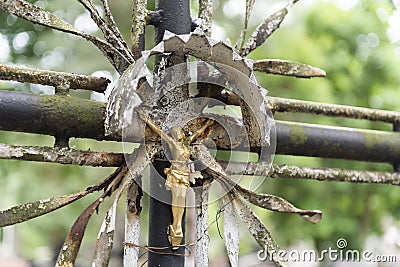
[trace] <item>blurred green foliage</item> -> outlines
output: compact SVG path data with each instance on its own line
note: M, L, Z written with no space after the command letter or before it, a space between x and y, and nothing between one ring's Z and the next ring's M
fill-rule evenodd
M275 96L400 111L399 101L400 97L400 76L398 71L400 54L399 40L393 39L391 17L397 12L391 1L380 0L376 1L359 1L349 9L344 9L333 1L301 1L295 6L282 26L265 44L250 55L253 59L275 58L291 60L316 66L326 70L327 78L306 80L262 74L257 75L258 82L268 89L270 95ZM362 247L367 236L382 232L381 221L388 216L399 220L400 194L395 186L359 184L329 183L289 179L267 179L258 191L278 195L305 209L321 209L324 213L324 219L317 225L311 225L297 216L276 214L255 209L283 247L301 240L312 241L319 249L340 238L346 238L351 247ZM38 26L0 11L0 38L4 51L9 47L8 57L0 57L1 63L26 65L44 69L59 70L83 74L103 71L115 76L111 66L96 48L84 40ZM81 190L109 174L111 169L69 166L0 160L0 208L43 198L65 194ZM34 248L48 247L54 250L61 244L70 226L83 208L90 202L89 198L51 214L17 226L21 253L26 257L37 260L41 257ZM229 37L234 44L239 34L244 14L244 1L232 0L214 1L215 38ZM390 165L348 161L315 159L299 157L275 156L275 163L291 165L324 166L372 170L392 170ZM380 123L290 114L276 114L276 119L384 130L391 130L391 125ZM69 22L89 29L83 8L73 1L41 1L35 2L60 16ZM53 146L53 138L35 135L0 132L0 143ZM109 1L124 38L129 39L130 1ZM258 1L250 25L250 33L263 18L283 5L283 1ZM73 139L70 144L84 149L120 151L121 145ZM0 89L36 92L32 86L5 82L0 82ZM102 216L95 216L88 233L87 245L92 245ZM219 256L222 252L217 227L211 228L212 242L218 248L210 252L212 256ZM242 254L257 250L246 232L242 232ZM153 47L153 30L149 27L146 47ZM229 7L239 3L237 9L243 12L231 13ZM86 92L79 92L74 94L87 99L91 95ZM214 203L210 221L219 207ZM192 17L196 15L197 3L193 3ZM154 7L154 2L150 1L150 7ZM144 218L144 232L147 218Z

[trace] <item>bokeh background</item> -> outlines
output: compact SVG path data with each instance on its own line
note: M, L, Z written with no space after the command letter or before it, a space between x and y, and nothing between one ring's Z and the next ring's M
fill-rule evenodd
M258 82L270 91L268 95L322 102L400 111L400 1L377 0L373 1L349 0L302 0L295 5L278 31L273 34L267 42L248 56L255 59L273 58L290 60L305 63L322 68L327 72L327 78L299 79L261 74L257 75ZM317 225L309 224L297 216L278 214L254 208L282 248L289 250L294 248L320 251L329 247L336 248L336 242L340 237L347 240L349 249L369 250L386 255L396 255L400 262L400 191L396 186L323 182L288 179L267 179L257 191L278 195L305 209L318 209L324 212L324 219ZM0 63L107 77L115 82L118 77L112 67L95 47L82 39L35 25L0 10ZM0 209L34 200L76 192L101 179L112 172L114 168L103 168L68 166L53 164L0 160ZM53 213L15 226L0 229L0 266L10 266L13 261L19 266L51 266L70 226L79 214L94 198L89 197ZM214 11L213 38L217 40L229 39L234 45L244 22L245 0L214 0ZM30 1L49 10L88 33L101 35L87 12L75 1L40 1ZM392 170L391 165L350 161L284 156L276 155L274 162L278 164L388 171ZM390 124L292 114L277 114L275 119L339 126L355 127L391 131ZM77 264L84 267L90 264L93 247L107 204L91 219ZM54 137L0 131L0 142L9 144L53 146ZM210 227L211 247L210 252L211 266L228 266L224 250L224 241L217 230L224 225L220 219ZM258 247L248 231L243 227L241 234L241 266L267 266L257 259ZM250 21L249 34L266 17L285 5L286 1L257 0ZM129 41L131 1L111 0L110 6L125 39ZM122 144L81 139L70 139L70 146L79 149L89 149L99 151L122 151ZM52 87L0 81L0 89L39 94L54 94ZM121 266L119 259L122 254L124 201L121 201L117 235L112 266ZM394 263L358 263L325 261L318 263L291 263L290 266L399 266ZM71 92L72 96L103 101L107 99L104 95L78 90ZM146 244L148 196L143 197L142 244ZM219 217L219 203L213 203L210 212L210 223ZM147 27L147 49L154 45L152 27ZM192 232L193 211L188 211L188 231ZM192 17L197 17L198 2L192 1ZM154 1L149 1L150 10L154 8ZM193 260L189 258L187 267Z

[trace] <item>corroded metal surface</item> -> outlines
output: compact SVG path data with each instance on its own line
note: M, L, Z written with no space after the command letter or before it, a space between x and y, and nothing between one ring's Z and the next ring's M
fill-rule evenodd
M380 131L328 126L324 126L312 124L285 122L277 122L277 147L276 152L279 154L331 158L345 159L365 161L393 163L399 159L400 151L400 133Z
M31 83L61 87L64 89L84 89L104 93L110 81L106 78L82 75L77 74L60 72L39 70L4 65L0 65L0 80L12 80L14 81Z
M374 121L379 121L391 123L400 122L400 112L391 111L349 106L323 103L282 98L274 97L267 96L265 99L271 109L276 112L308 113L313 114L329 116L349 118L358 119L364 119Z
M253 63L253 70L267 73L288 76L294 76L299 78L326 77L326 73L321 69L308 65L295 62L288 61L286 60L267 59L263 60L258 60Z
M199 3L199 12L198 17L200 21L200 23L199 23L201 28L208 37L212 36L211 35L212 25L212 13L213 11L212 0L200 0Z
M285 178L308 179L322 181L342 182L361 183L370 183L383 184L400 185L400 173L396 173L356 170L329 168L318 168L297 166L277 165L276 164L272 165L271 169L266 171L261 168L255 163L230 163L230 170L228 173L231 175L265 175L272 178ZM222 166L226 166L227 163L220 162Z
M299 0L291 0L286 6L273 14L264 20L256 29L246 43L241 49L240 53L243 57L248 54L261 45L266 41L271 34L279 28L282 22L288 13L289 9Z
M202 185L194 188L195 198L195 232L195 249L194 256L195 266L207 267L209 260L209 245L210 241L208 227L209 229L209 193L211 188L211 184L205 179Z
M0 91L0 130L26 132L60 136L91 138L98 140L121 140L121 134L117 133L112 136L105 137L103 124L105 115L105 104L100 102L60 96L41 96L5 91ZM388 132L325 126L298 123L276 122L277 138L277 153L304 156L328 157L378 162L387 162L392 163L400 158L400 132ZM219 149L229 149L229 141L223 128L218 125L213 125L209 138L213 140ZM158 141L157 135L148 129L146 133L146 142ZM232 122L232 132L241 132L243 127ZM235 140L236 147L240 144L241 140ZM132 139L129 141L141 141ZM251 149L256 151L257 147Z
M380 172L339 169L325 168L317 168L294 166L285 166L273 165L269 171L263 169L256 163L232 163L231 161L229 170L226 171L232 175L258 175L276 178L288 178L311 179L323 181L338 181L360 183L383 183L396 185L400 185L400 177L398 173ZM88 166L119 167L123 162L125 154L120 153L87 151L42 147L16 146L4 144L0 144L0 159L12 159L30 161L42 161L51 163L74 164ZM222 166L226 166L225 162L221 162ZM69 159L76 156L74 161Z
M133 58L129 50L122 47L113 48L115 47L113 45L101 39L83 32L79 30L69 23L63 20L59 17L50 12L46 11L40 7L23 0L14 0L10 1L0 1L0 9L37 24L49 27L61 31L77 35L91 42L98 47L118 71L122 72L128 65L134 62Z
M0 159L9 159L44 162L54 162L62 164L68 164L84 166L118 167L124 163L124 155L120 153L105 152L85 151L68 148L52 147L22 146L4 144L0 144Z

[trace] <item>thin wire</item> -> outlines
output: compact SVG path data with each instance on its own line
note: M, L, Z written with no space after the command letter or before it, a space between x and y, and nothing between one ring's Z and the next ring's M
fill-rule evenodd
M139 254L138 260L139 259L147 254L147 251L143 252L140 256Z
M226 206L231 202L233 201L231 199L230 201L225 203L226 204L221 205L221 206L217 212L215 218L215 220L210 223L208 227L208 230L215 222L217 227L218 233L221 239L223 239L219 226L219 223L218 223L220 216L221 218L221 213L224 211Z
M148 259L146 259L141 265L141 267L143 267L148 261Z
M162 247L146 246L138 245L133 243L125 242L123 242L123 245L126 246L135 247L140 248L147 251L147 252L151 252L156 254L167 255L181 256L185 257L189 257L192 255L192 251L189 248L189 246L194 246L194 244L193 243L176 246L168 246ZM160 250L165 250L170 248L174 248L176 247L183 247L190 253L183 253L185 254L179 253L167 252L157 251ZM142 257L144 255L143 253Z

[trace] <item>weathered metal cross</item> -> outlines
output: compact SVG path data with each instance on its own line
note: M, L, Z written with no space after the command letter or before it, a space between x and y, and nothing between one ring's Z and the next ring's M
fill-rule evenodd
M14 146L2 144L0 154L2 158L49 161L67 164L114 166L119 167L114 173L99 183L81 192L65 196L28 203L0 211L0 227L21 222L45 214L68 204L94 191L105 189L104 193L82 213L72 228L61 250L58 265L73 265L89 218L106 197L116 191L114 203L105 217L96 246L94 265L104 266L108 264L112 246L115 220L116 205L121 195L129 186L125 244L138 248L138 239L130 237L138 232L134 229L139 210L132 189L137 189L136 181L149 163L145 154L146 147L152 148L150 159L154 158L157 145L143 145L131 155L127 155L125 163L123 154L102 153L90 151L77 151L64 147L45 148ZM181 227L186 195L192 174L191 157L200 160L206 167L203 172L218 181L227 191L226 214L229 209L240 216L261 246L267 246L270 251L274 251L276 246L267 229L244 202L246 200L255 205L274 211L298 214L307 220L315 223L321 219L321 212L313 210L300 210L282 198L266 194L257 194L233 182L223 167L223 162L219 162L210 155L204 145L189 146L193 141L212 125L212 121L208 121L191 136L185 136L180 128L172 128L170 137L146 116L141 118L167 143L172 155L171 166L164 170L167 175L166 187L172 191L172 205L173 220L169 227L169 241L175 249L182 241L183 231ZM199 16L202 22L200 26L205 34L184 35L190 32L189 0L169 1L158 1L158 11L164 12L162 21L157 25L158 41L162 40L166 29L178 34L162 44L176 49L167 53L188 54L205 45L198 55L221 60L244 68L250 80L252 70L270 73L304 77L324 76L324 71L302 64L276 60L261 60L250 63L242 58L261 44L277 29L295 0L290 1L288 5L265 20L257 29L245 45L243 41L235 48L223 42L216 43L209 40L211 15L211 1L201 1ZM1 129L44 133L68 140L71 136L121 140L120 131L108 136L104 136L104 104L81 100L71 100L59 95L46 97L1 91ZM297 155L318 156L381 161L393 163L393 158L398 158L400 138L398 134L347 129L343 130L301 125L308 135L304 144L295 148L288 139L287 128L294 130L299 124L281 122L278 134L289 149L280 151ZM0 2L1 9L36 23L78 35L90 41L102 50L114 67L121 73L130 65L135 67L135 60L140 55L137 41L143 37L147 14L146 1L134 1L136 10L133 52L127 47L114 23L106 1L102 1L105 11L106 20L104 22L91 0L81 1L104 33L106 41L83 33L53 14L23 0ZM259 102L266 102L276 111L290 111L395 122L395 131L398 127L400 115L397 113L273 98L257 95ZM275 166L267 175L346 181L398 184L398 176L390 173L379 173L280 166ZM76 79L97 80L58 73L40 72L40 82L74 89ZM9 68L0 68L0 76L5 79L39 82L32 78L37 72L30 71L23 77L17 73L26 73L27 69ZM332 152L332 145L336 140L324 139L330 154L320 148L318 152L306 150L322 143L318 141L321 136L334 136L341 140L342 150ZM374 151L364 148L362 144L357 146L360 153L353 153L353 142L356 135L372 141ZM230 263L236 267L238 255L238 239L228 248ZM64 109L76 111L70 114L77 114L83 110L95 115L93 119L79 117L76 121L68 114L62 114ZM257 168L257 164L246 162L246 173L266 175L267 170ZM33 116L26 118L14 105L25 109L30 114L46 114L35 123L31 123ZM138 257L138 249L133 254L125 247L126 266L134 266L138 263L129 264ZM247 1L246 20L255 1ZM82 125L94 125L93 129L82 129ZM216 90L215 98L221 97L220 87ZM395 149L387 150L387 143L391 143ZM132 114L133 107L129 106L127 113ZM63 79L47 79L63 75ZM51 105L46 105L44 100L53 101ZM230 173L243 174L243 172L235 170ZM197 39L189 44L187 38ZM55 120L67 125L53 124ZM14 75L6 75L9 69ZM116 92L116 98L124 97ZM86 88L93 91L93 85ZM201 266L208 263L206 258ZM378 148L383 153L376 153ZM81 83L77 88L83 88Z
M172 207L173 221L168 230L169 241L176 250L181 243L183 238L182 219L185 209L186 203L186 194L190 186L190 182L194 183L194 178L200 178L202 177L200 173L194 177L195 172L193 163L190 158L190 145L210 126L215 122L212 120L207 120L205 124L192 135L186 137L181 127L178 126L171 129L171 137L165 133L141 111L140 118L167 143L172 157L170 161L171 167L163 169L167 177L165 185L166 189L172 191Z

